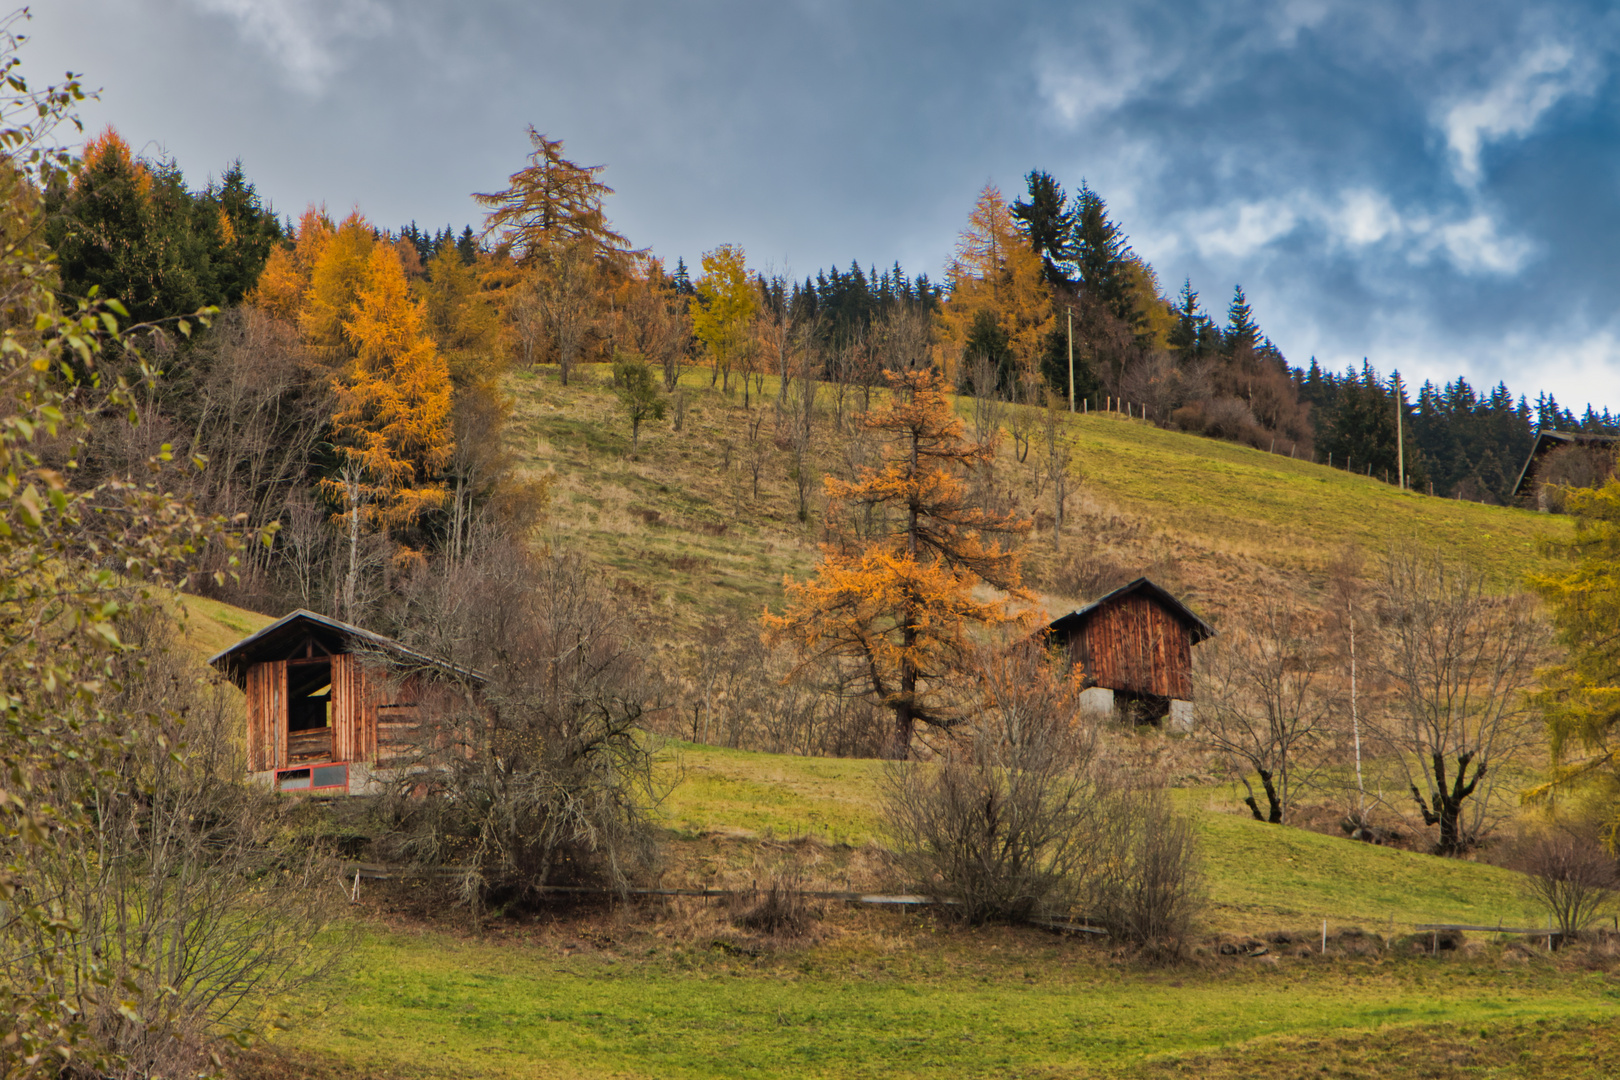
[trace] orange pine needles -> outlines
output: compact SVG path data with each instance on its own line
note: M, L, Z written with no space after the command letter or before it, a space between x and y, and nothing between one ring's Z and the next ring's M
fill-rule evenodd
M444 505L445 486L437 480L454 452L450 428L451 386L447 365L426 331L422 304L410 296L403 268L394 247L378 244L371 249L350 315L341 325L356 354L347 372L336 381L341 408L333 418L335 439L344 446L347 457L364 467L375 517L386 527L409 526L427 511Z
M932 370L887 374L894 395L890 404L867 415L865 425L890 437L887 462L879 469L863 469L856 482L826 480L828 498L861 511L870 525L861 541L845 533L822 547L822 559L812 580L785 583L790 605L781 617L767 612L762 619L768 643L793 642L802 657L801 667L818 660L837 659L853 665L861 689L895 714L894 753L907 754L917 721L945 728L954 722L942 699L947 680L960 668L968 648L966 633L971 624L993 624L1008 620L1007 597L1029 598L1022 586L1018 554L985 534L1020 535L1030 530L1031 521L1010 514L997 516L971 504L959 473L992 457L995 445L965 441L962 422L954 415L940 374ZM973 592L982 582L1004 592L1001 599L978 600ZM829 509L829 521L842 516Z

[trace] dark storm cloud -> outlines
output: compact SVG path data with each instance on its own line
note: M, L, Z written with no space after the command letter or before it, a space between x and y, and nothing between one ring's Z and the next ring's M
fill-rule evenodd
M689 260L720 242L743 243L756 266L799 273L854 259L939 274L978 188L993 180L1012 198L1035 166L1099 188L1171 291L1188 275L1218 315L1241 280L1267 330L1296 362L1314 354L1339 367L1363 356L1416 377L1454 374L1620 405L1620 332L1611 309L1620 271L1609 254L1620 212L1614 17L1599 5L1265 3L1082 5L819 3L391 4L376 0L57 0L35 20L34 71L74 67L106 91L87 119L115 123L137 144L161 144L195 177L237 158L284 211L318 200L340 211L357 204L378 223L462 224L476 217L467 193L496 187L523 160L525 124L566 139L572 156L609 165L613 220L637 242Z

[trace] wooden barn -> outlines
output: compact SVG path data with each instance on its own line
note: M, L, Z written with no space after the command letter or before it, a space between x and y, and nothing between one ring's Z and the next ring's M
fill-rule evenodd
M245 691L247 698L246 747L249 773L281 790L355 795L376 791L387 779L390 760L416 746L421 722L458 696L450 681L482 683L479 673L447 666L398 642L356 626L299 609L210 658L210 663Z
M1144 576L1053 622L1048 627L1049 641L1064 650L1083 674L1082 708L1088 712L1116 714L1142 722L1159 722L1168 716L1170 726L1184 730L1192 725L1192 647L1215 634L1212 628L1164 589Z
M1535 441L1515 484L1513 496L1522 505L1531 506L1543 512L1553 509L1547 486L1573 482L1575 486L1599 485L1613 472L1616 451L1620 449L1620 436L1546 429L1537 432Z

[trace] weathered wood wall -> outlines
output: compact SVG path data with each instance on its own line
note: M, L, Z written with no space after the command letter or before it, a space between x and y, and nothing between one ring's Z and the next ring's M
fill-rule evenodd
M274 769L286 760L287 710L286 664L282 660L254 665L247 673L247 753L249 770L256 772Z
M1192 699L1191 658L1191 635L1178 619L1158 603L1141 595L1126 595L1096 611L1068 642L1072 661L1083 668L1087 685L1183 700Z
M331 707L329 728L288 733L288 661L257 663L247 672L247 751L250 771L259 772L328 761L373 763L385 766L417 749L424 734L421 723L429 716L453 713L463 704L457 695L447 687L413 674L401 680L390 679L386 673L368 670L359 657L350 653L331 656Z
M332 721L334 733L334 761L372 762L376 759L378 740L377 679L370 675L355 654L341 654L332 657Z

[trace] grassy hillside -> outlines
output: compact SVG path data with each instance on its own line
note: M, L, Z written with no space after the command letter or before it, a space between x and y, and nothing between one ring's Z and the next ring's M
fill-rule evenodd
M1234 810L1232 791L1204 786L1175 793L1198 822L1209 902L1202 937L1294 934L1259 960L1205 951L1189 966L1163 972L1128 962L1102 945L1016 928L961 930L918 914L831 907L810 939L782 943L740 937L725 909L696 900L556 913L472 937L398 916L379 891L356 911L354 948L333 980L291 1003L264 1077L316 1060L332 1076L1171 1076L1424 1075L1606 1076L1620 1045L1607 1021L1617 997L1607 958L1560 962L1478 934L1461 951L1424 958L1406 938L1419 922L1520 923L1530 916L1512 872L1258 823ZM1046 529L1025 542L1027 574L1053 612L1086 600L1108 582L1148 571L1214 617L1281 588L1310 600L1339 550L1415 537L1480 563L1509 588L1542 563L1537 542L1569 528L1561 518L1417 496L1320 466L1106 416L1062 418L1082 484L1061 537ZM804 576L814 564L820 505L799 522L786 452L773 443L772 419L708 389L706 373L685 374L693 405L680 432L667 422L645 432L637 460L603 372L587 368L565 389L548 372L515 374L512 444L529 470L554 476L550 539L585 550L651 639L673 644L712 619L780 603L782 575ZM788 861L805 868L813 885L862 888L899 883L879 850L883 762L779 756L672 743L665 767L674 785L662 808L665 884L742 883ZM206 656L268 622L267 618L193 599L187 633ZM994 480L1003 498L1035 516L1047 511L1031 470L1004 447ZM846 475L865 448L835 425L827 391L817 451L821 472ZM1352 928L1390 940L1377 955L1360 955ZM1334 937L1327 958L1312 954L1323 920ZM752 493L751 457L761 462L759 495Z
M1278 927L1357 926L1388 931L1427 921L1516 925L1529 916L1515 874L1495 866L1361 844L1300 829L1283 828L1254 821L1226 789L1198 788L1180 790L1177 797L1198 821L1210 904L1208 929L1251 933ZM682 745L675 756L682 779L663 805L665 820L678 836L720 835L782 839L808 835L830 845L860 846L880 839L882 761L804 758Z
M1321 583L1328 562L1351 542L1373 554L1390 542L1416 538L1483 565L1508 588L1544 563L1537 542L1566 534L1568 521L1559 517L1424 496L1339 470L1116 417L1063 415L1061 428L1081 480L1062 536L1052 536L1049 493L1038 497L1032 463L1018 463L1010 439L1003 441L994 483L1006 499L1045 526L1024 543L1026 575L1053 613L1092 598L1107 583L1150 572L1210 615L1245 606L1260 592L1281 587L1308 598ZM602 565L626 601L687 628L731 609L751 615L780 601L782 574L804 577L816 560L821 486L809 524L799 522L788 453L774 445L771 409L710 389L706 370L688 370L681 383L692 404L679 432L671 419L644 429L638 459L630 458L630 435L602 369L584 366L566 388L546 369L518 372L509 383L516 404L511 444L529 469L554 476L553 538L580 546ZM876 448L852 443L854 393L845 402L841 422L831 388L822 387L817 474L849 476L853 461ZM758 498L752 492L751 461L757 444L762 463ZM776 381L765 380L764 400L774 401Z
M184 596L185 620L183 626L184 639L202 657L206 659L274 621L271 617L217 601L196 596Z
M242 1076L500 1077L918 1076L1217 1076L1378 1075L1600 1077L1620 1059L1620 1045L1608 1020L1617 997L1609 962L1596 952L1576 963L1475 934L1462 950L1428 958L1410 937L1414 922L1522 923L1528 915L1514 874L1485 865L1392 850L1255 822L1232 810L1232 792L1202 786L1176 792L1199 826L1209 904L1200 936L1294 935L1263 958L1223 957L1208 948L1191 965L1163 971L1123 961L1105 945L1019 928L960 930L923 915L830 906L812 937L795 943L739 939L725 907L696 900L558 912L474 937L399 919L370 890L346 935L354 942L333 977L287 1005L280 1031ZM817 885L865 887L884 878L877 850L883 762L789 757L672 743L665 766L675 785L661 810L666 839L665 884L733 883L785 859L798 860ZM187 633L207 654L268 621L225 605L192 599ZM1368 930L1390 944L1371 956L1350 929ZM1329 956L1316 955L1322 921L1330 923Z

